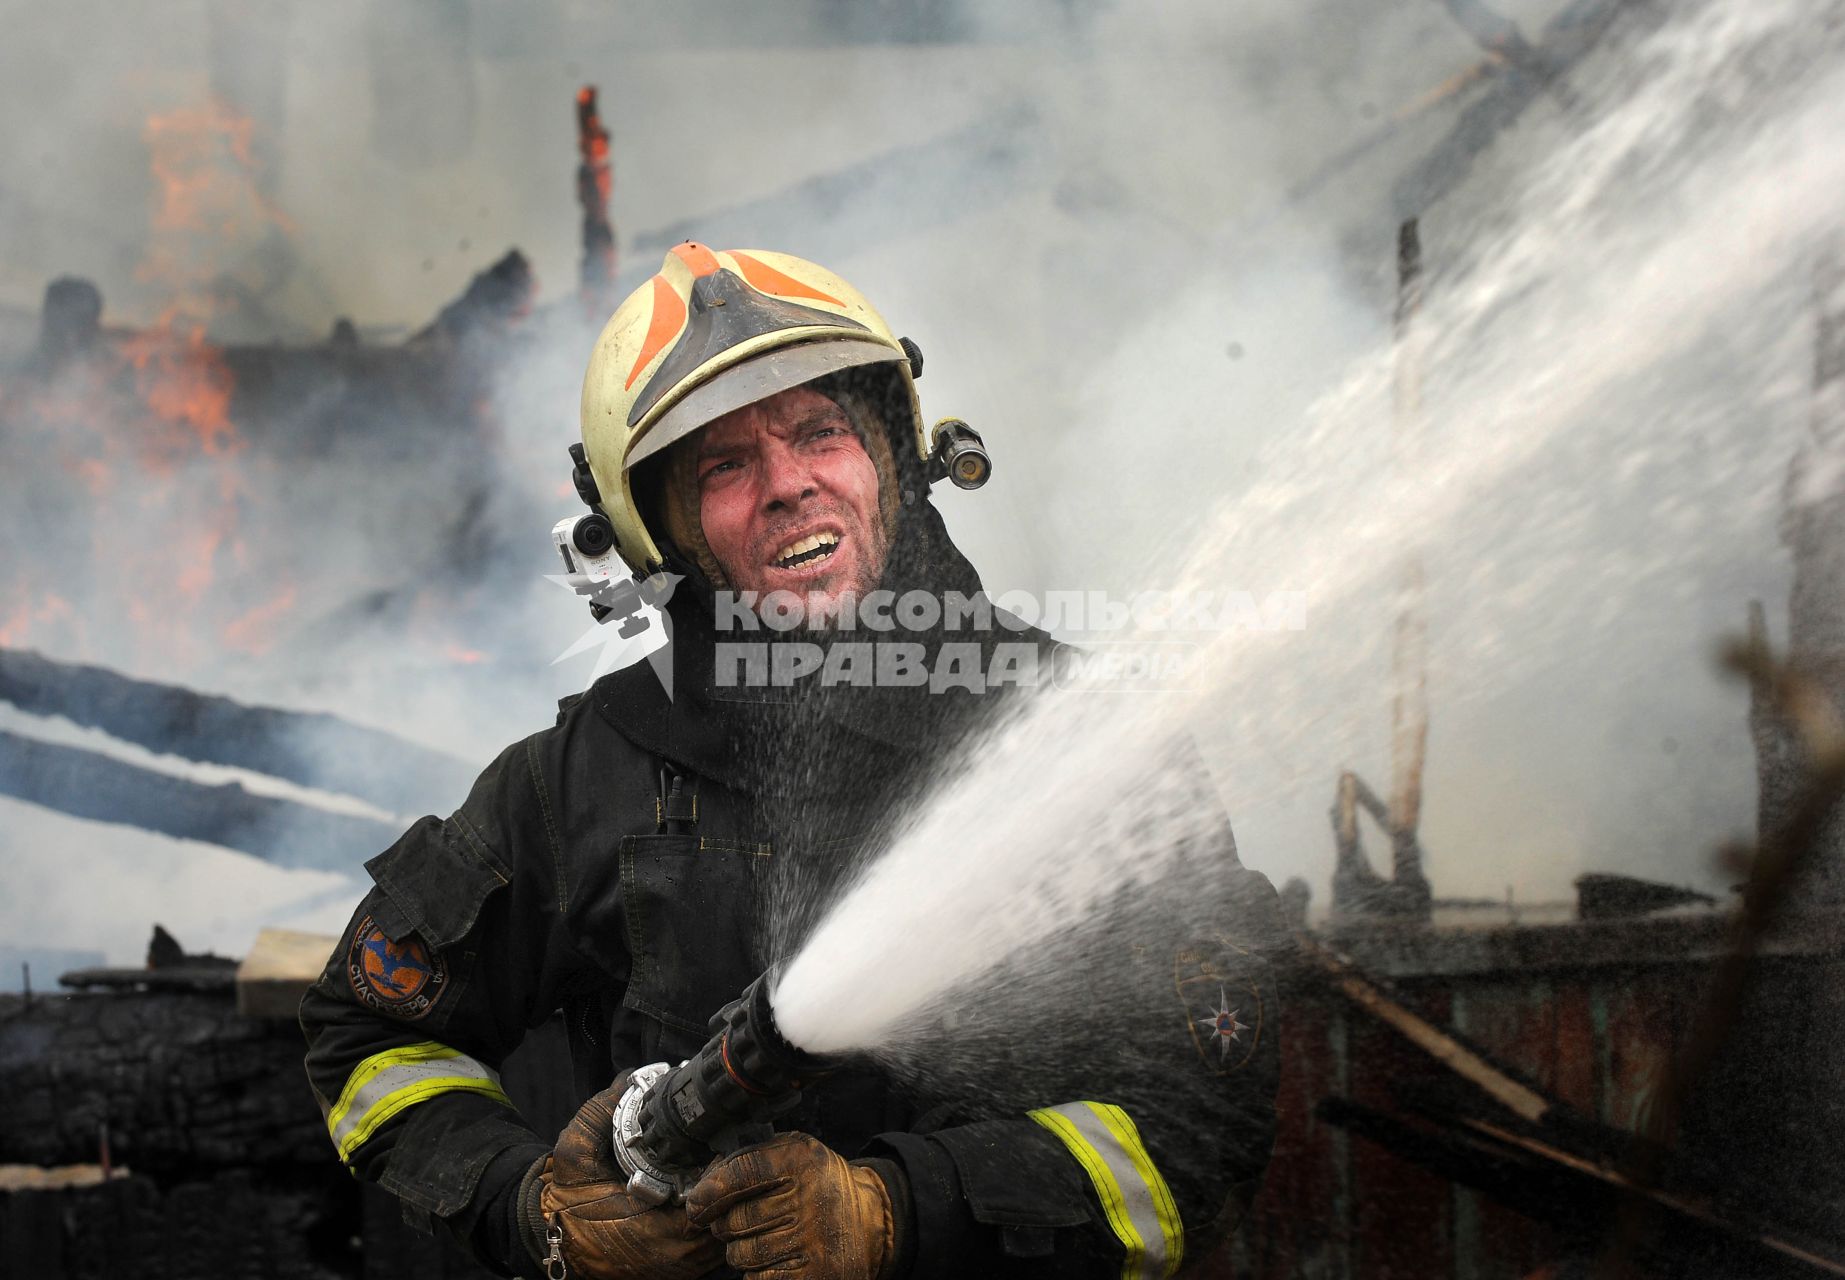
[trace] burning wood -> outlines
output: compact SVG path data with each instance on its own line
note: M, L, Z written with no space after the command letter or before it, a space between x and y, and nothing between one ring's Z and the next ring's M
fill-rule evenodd
M229 413L235 383L221 350L207 340L203 323L192 322L176 333L176 312L165 312L154 328L132 336L122 350L133 370L137 393L156 423L182 432L176 439L171 431L158 444L165 466L195 450L209 456L233 453L241 446Z
M440 339L454 341L476 334L498 332L529 315L537 292L537 282L528 261L518 249L511 249L486 270L475 275L461 297L443 308L433 323L414 335L410 342L418 344Z
M608 210L612 191L612 169L609 158L610 136L599 117L596 87L585 85L575 97L581 162L577 172L577 193L582 212L582 235L583 253L580 271L580 293L586 308L598 319L614 308L617 271L616 238Z

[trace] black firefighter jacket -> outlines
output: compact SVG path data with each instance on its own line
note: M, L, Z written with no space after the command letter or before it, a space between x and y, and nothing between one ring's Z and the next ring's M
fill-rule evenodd
M586 1098L627 1067L686 1059L707 1039L707 1019L799 940L801 910L877 848L904 806L921 802L947 751L989 716L991 697L924 697L915 690L716 689L710 669L709 604L688 590L673 601L676 698L668 700L645 664L614 673L565 706L554 726L506 749L447 820L425 817L367 866L375 883L301 1010L309 1074L342 1161L397 1195L412 1218L438 1218L492 1264L531 1271L494 1226L522 1172L552 1144L527 1126L499 1088L497 1068L527 1032L561 1009L571 1030L578 1096ZM1178 894L1123 892L1103 908L1104 924L1018 968L1020 988L999 1028L973 1017L967 1043L903 1082L872 1066L843 1070L810 1087L777 1128L806 1130L844 1154L892 1161L909 1189L911 1276L1162 1275L1205 1254L1253 1192L1272 1145L1279 1011L1269 965L1281 936L1268 880L1240 866L1226 821L1220 835L1184 859L1194 882ZM928 530L956 585L978 583L932 519ZM768 904L780 903L781 928L767 926Z

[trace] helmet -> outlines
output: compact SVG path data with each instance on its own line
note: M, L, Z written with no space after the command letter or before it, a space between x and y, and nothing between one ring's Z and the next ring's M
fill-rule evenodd
M913 382L922 360L913 342L897 338L860 293L826 269L793 256L758 250L715 251L689 240L668 251L660 271L626 298L601 332L591 357L581 399L582 447L574 450L579 494L609 517L621 559L639 575L657 571L663 558L635 496L631 469L726 413L823 376L855 367L882 365L899 381L910 421L887 424L895 442L909 438L920 461L928 460L928 446Z

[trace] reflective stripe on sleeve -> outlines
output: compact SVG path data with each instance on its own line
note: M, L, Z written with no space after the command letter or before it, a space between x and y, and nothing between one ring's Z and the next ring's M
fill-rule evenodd
M510 1106L495 1071L452 1048L435 1042L423 1042L374 1054L355 1066L326 1121L342 1162L347 1160L380 1126L406 1108L441 1093L460 1090L480 1092Z
M1110 1225L1126 1250L1123 1280L1149 1280L1171 1276L1183 1259L1183 1228L1168 1186L1149 1156L1128 1113L1113 1105L1084 1101L1028 1112L1029 1116L1060 1139L1089 1175Z

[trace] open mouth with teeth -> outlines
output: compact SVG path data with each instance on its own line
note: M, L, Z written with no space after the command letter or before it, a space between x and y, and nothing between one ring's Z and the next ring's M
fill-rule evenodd
M812 565L831 557L838 546L840 536L831 532L820 532L805 537L782 548L775 556L773 562L777 568L788 569Z

